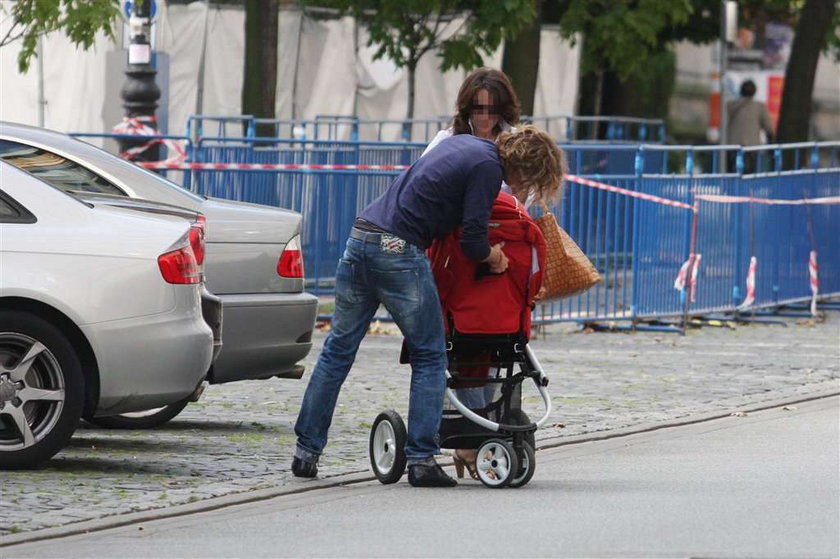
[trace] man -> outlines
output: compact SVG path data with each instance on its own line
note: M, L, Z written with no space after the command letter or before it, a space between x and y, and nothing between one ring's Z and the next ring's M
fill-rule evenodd
M751 80L747 80L740 86L740 98L727 103L728 128L727 133L727 143L733 145L752 146L761 144L760 131L764 130L766 134L768 143L772 142L773 132L773 124L765 105L752 99L756 92L756 84ZM754 172L754 152L746 152L745 156L744 173ZM730 171L734 171L734 161L730 161Z
M529 125L514 133L504 133L494 142L467 134L450 137L403 172L356 220L336 272L336 295L332 327L308 385L295 427L297 443L291 471L298 477L315 477L340 389L355 359L356 352L380 303L388 310L406 339L412 369L406 451L411 486L442 487L457 485L433 459L439 452L437 436L441 418L445 385L446 358L443 320L436 286L424 250L458 226L463 226L461 248L470 259L488 263L492 273L503 273L509 265L501 244L488 246L488 220L503 179L512 187L531 188L543 193L555 193L563 177L563 155L548 135Z

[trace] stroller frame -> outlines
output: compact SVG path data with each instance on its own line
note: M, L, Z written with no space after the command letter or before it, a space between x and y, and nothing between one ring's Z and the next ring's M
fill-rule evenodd
M552 409L550 397L547 390L548 380L536 356L528 345L526 337L521 333L510 335L464 335L452 330L446 346L450 364L446 371L447 385L445 393L454 410L444 410L439 432L441 448L457 449L462 448L477 449L476 474L481 482L491 487L520 487L530 481L535 469L535 431L547 422ZM471 409L460 400L456 391L456 385L483 384L499 384L499 390L494 390L495 397L481 409ZM534 423L521 409L521 387L529 378L533 381L544 403L545 411L542 417ZM488 364L497 369L495 376L474 378L458 375L458 366ZM484 358L478 363L460 360L459 355L472 355L481 354Z

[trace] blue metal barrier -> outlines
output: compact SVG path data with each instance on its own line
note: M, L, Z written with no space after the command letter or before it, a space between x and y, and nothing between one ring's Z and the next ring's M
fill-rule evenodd
M571 174L626 190L620 193L568 181L562 198L551 210L600 271L603 281L579 297L537 306L535 322L574 321L625 321L634 324L644 320L737 311L746 296L745 282L751 256L757 259L755 302L744 312L810 300L808 261L810 251L817 250L821 296L840 295L840 204L762 204L747 199L789 201L840 196L840 141L740 149L736 146L695 146L570 144L562 146L568 154ZM322 165L378 166L409 165L421 155L424 143L392 142L306 141L260 138L202 138L193 145L186 138L174 137L186 141L193 161L211 163L258 163L312 166L301 169L229 170L194 170L180 175L197 193L289 208L303 213L302 239L308 290L327 295L334 287L334 271L348 232L357 213L380 194L401 171L364 169L334 170L317 168ZM686 301L687 293L674 289L674 279L693 249L701 255L695 301ZM698 208L694 211L632 196L652 195ZM751 156L755 165L751 174L740 173ZM772 154L772 164L766 172L760 165Z
M421 119L365 119L344 115L318 115L313 120L297 119L277 119L259 118L249 115L225 116L203 115L189 115L187 121L185 134L194 140L206 137L226 138L257 137L259 130L273 138L304 140L382 141L387 140L415 141L428 143L438 131L449 126L451 122L451 116ZM664 120L614 116L593 117L587 116L553 115L521 116L522 122L533 123L550 133L553 137L567 141L594 142L611 144L630 143L664 143L666 135Z

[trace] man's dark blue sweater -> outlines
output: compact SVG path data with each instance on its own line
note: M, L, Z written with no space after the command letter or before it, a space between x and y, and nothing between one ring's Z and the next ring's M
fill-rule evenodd
M434 239L444 237L456 227L463 224L461 243L464 253L473 260L481 261L489 257L488 224L493 204L500 190L503 174L503 168L495 143L467 134L462 134L448 138L417 161L394 181L383 194L362 211L360 218L421 248L428 248Z

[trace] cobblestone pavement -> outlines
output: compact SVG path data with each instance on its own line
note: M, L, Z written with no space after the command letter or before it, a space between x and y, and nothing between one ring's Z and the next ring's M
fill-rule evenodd
M296 483L288 471L294 442L293 425L308 375L301 381L273 379L209 387L200 403L192 404L167 426L153 431L110 431L82 425L67 448L39 470L0 473L0 536L79 521L197 501L212 497ZM554 409L549 425L536 433L539 441L720 411L737 411L740 406L811 392L822 383L840 383L840 313L830 312L825 323L788 318L787 327L763 325L697 329L684 336L667 333L588 333L563 326L551 327L530 344L550 377ZM381 333L367 335L341 397L331 432L331 440L321 464L322 477L368 469L367 444L369 427L378 412L392 407L406 417L409 368L398 364L400 337ZM523 397L531 417L541 415L541 401L533 387ZM326 334L318 333L313 352L304 363L310 372Z

